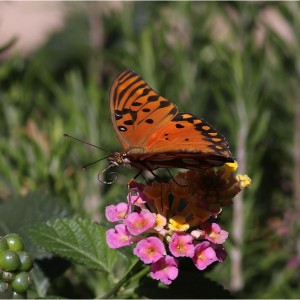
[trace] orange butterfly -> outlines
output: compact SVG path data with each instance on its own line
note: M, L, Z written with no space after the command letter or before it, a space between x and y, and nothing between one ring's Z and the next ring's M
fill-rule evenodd
M116 152L109 156L108 159L112 166L124 165L137 168L141 172L145 170L151 171L158 168L181 168L199 170L215 166L219 166L225 163L234 161L224 136L217 132L213 127L203 120L189 113L179 113L176 105L158 94L137 74L129 69L120 73L114 81L110 93L110 111L114 130L123 148L123 152Z

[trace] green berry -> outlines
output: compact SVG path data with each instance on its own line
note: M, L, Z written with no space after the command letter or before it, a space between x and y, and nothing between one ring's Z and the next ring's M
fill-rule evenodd
M14 278L15 274L12 272L2 271L2 272L0 277L3 282L10 283Z
M15 292L19 293L23 293L26 292L32 282L32 278L30 274L27 272L21 271L23 272L18 273L15 277L11 284L11 286Z
M9 247L7 243L6 239L5 239L2 237L0 237L0 253L4 251L9 249Z
M32 268L33 262L31 257L28 252L24 251L18 251L17 253L20 259L21 263L21 265L19 269L22 271L28 271Z
M8 234L3 238L6 240L9 247L9 249L13 250L14 251L20 251L24 250L24 244L22 239L19 235L12 233L13 234Z
M11 250L7 250L1 253L0 254L0 267L5 271L14 271L18 269L20 267L21 263L19 257L17 253Z

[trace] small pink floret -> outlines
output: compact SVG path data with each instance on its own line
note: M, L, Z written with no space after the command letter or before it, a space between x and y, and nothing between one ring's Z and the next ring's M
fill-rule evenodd
M130 245L132 243L131 239L131 235L124 224L118 224L113 228L106 231L106 241L109 247L114 249Z
M147 264L152 263L160 259L165 253L165 248L163 243L159 238L155 237L149 237L140 241L139 241L133 251L134 254L140 258L143 262Z
M122 202L116 205L110 205L106 207L105 211L105 215L108 221L112 222L116 222L124 219L125 216L128 211L128 204Z
M176 257L193 257L194 255L195 248L193 244L192 245L193 240L192 236L186 233L182 232L174 232L172 236L172 240L169 245L170 252Z
M202 227L206 234L205 235L205 239L217 244L222 244L228 237L229 233L226 231L221 229L221 227L216 223L206 223L202 225Z
M209 242L205 241L195 246L195 254L193 258L194 263L199 270L203 270L209 265L214 262L218 260L216 256L216 252L215 251L211 246Z
M129 232L133 235L138 235L148 230L149 229L154 227L156 221L154 216L150 211L146 210L141 210L140 214L136 212L130 213L124 221L124 223L127 227Z
M159 280L163 283L167 285L171 284L173 280L177 278L178 274L178 262L174 257L170 256L166 255L168 256L164 256L158 260L159 261L153 263L150 268L150 274L153 279Z

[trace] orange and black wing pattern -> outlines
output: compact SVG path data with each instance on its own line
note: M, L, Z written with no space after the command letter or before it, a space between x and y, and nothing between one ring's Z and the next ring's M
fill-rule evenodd
M218 165L233 161L229 148L224 136L219 133L210 125L206 121L188 113L179 113L176 105L170 101L156 93L139 75L131 71L124 71L118 75L113 84L110 94L110 108L113 125L117 136L124 150L132 161L147 162L148 168L167 167L193 168L200 169L204 167Z

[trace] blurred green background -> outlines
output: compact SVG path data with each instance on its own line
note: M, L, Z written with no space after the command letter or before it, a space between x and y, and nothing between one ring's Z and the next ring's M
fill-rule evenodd
M115 76L124 69L131 69L137 72L161 95L176 103L180 110L201 116L225 135L239 164L239 173L248 174L252 179L253 187L235 199L233 207L224 208L220 221L222 228L230 232L230 238L224 245L229 254L226 261L207 272L206 276L215 280L241 298L300 298L300 260L300 64L300 5L296 2L58 2L51 8L52 14L59 13L60 26L43 33L43 41L33 46L29 38L44 24L40 9L30 14L31 2L22 3L24 22L14 21L26 29L26 19L32 26L20 35L13 33L0 43L0 202L5 203L16 195L27 195L33 192L48 193L68 205L73 214L102 221L104 205L124 200L127 192L126 182L135 175L135 170L118 168L119 179L114 185L104 185L97 180L97 175L107 164L106 160L91 167L85 172L80 171L82 166L106 155L94 148L63 138L64 132L112 151L122 150L112 130L108 104L109 90ZM97 288L97 276L92 272L86 281L88 275L79 268L76 279L67 283L61 278L55 289L56 294L67 294L66 289L82 285L91 291L82 297L91 297ZM5 17L6 5L16 5L11 3L1 3L0 19ZM30 50L17 46L27 38ZM48 9L46 1L38 6Z

